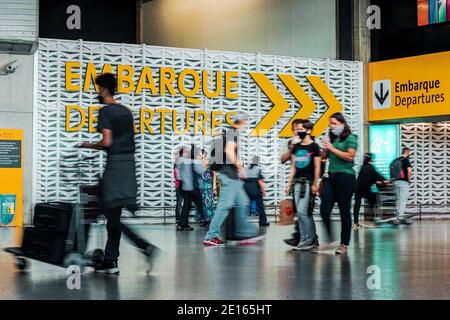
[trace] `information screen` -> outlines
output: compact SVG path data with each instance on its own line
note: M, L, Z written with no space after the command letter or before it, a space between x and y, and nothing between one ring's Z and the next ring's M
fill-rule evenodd
M388 124L384 125L373 125L369 126L369 151L375 155L375 158L373 162L374 165L377 169L384 177L388 179L390 178L389 165L394 159L398 157L399 141L399 126L395 124Z

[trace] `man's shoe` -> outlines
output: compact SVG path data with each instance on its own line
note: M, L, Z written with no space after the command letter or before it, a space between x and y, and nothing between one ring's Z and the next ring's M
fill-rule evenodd
M204 245L211 246L223 246L226 244L223 241L218 238L214 238L212 239L205 239L203 242Z
M251 237L242 239L237 241L237 244L244 245L253 245L260 241L264 240L265 238L264 234L259 236Z
M260 223L259 225L262 227L266 227L270 226L270 223L268 222L264 223Z
M187 231L191 231L195 229L193 228L189 225L186 226L182 228Z
M161 254L161 250L157 247L151 244L149 244L142 252L146 257L148 265L149 265L147 272L149 272L153 269L155 261L160 255Z
M107 262L103 262L99 267L95 268L95 272L97 273L108 274L120 274L117 262L109 261L105 261Z
M300 241L300 239L296 238L292 238L288 239L284 239L283 241L290 246L293 246L294 247L299 245Z
M315 249L317 249L319 247L319 243L317 240L316 242L310 243L301 243L297 246L294 247L293 250L298 251L309 251Z

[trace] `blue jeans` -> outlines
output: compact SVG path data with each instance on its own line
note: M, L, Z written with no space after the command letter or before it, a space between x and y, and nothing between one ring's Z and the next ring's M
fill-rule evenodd
M213 217L210 223L210 227L205 239L211 239L219 237L221 227L228 215L231 208L235 207L235 235L238 237L252 237L256 235L256 227L254 226L248 221L249 217L249 200L244 189L242 181L229 178L229 177L224 174L220 174L220 179L222 183L222 186L218 204Z
M300 233L300 243L311 244L315 242L318 238L316 234L316 229L314 220L312 216L309 216L308 210L311 191L310 183L305 183L305 192L303 198L300 197L301 189L301 182L296 182L294 186L294 196L295 204L297 209L298 221Z

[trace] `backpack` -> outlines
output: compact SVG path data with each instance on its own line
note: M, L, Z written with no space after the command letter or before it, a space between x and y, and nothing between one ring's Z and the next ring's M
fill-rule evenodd
M402 163L403 157L399 157L391 162L390 167L390 176L391 180L400 180L404 178L403 164Z
M209 166L212 171L216 171L217 172L222 170L223 169L225 153L225 138L226 137L222 136L217 138L214 142L213 147L211 151L211 156L209 160Z

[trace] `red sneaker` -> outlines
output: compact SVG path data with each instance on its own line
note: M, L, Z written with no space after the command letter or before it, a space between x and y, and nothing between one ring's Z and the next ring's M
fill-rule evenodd
M204 245L211 246L223 246L226 244L223 241L218 238L214 238L212 239L205 239L203 242Z

